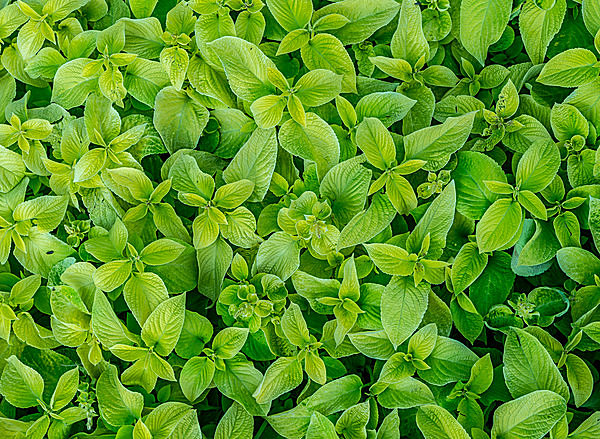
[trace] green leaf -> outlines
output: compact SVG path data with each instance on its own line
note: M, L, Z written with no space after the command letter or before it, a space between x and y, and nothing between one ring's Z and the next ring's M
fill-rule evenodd
M0 394L12 405L19 408L27 408L37 406L42 399L42 395L44 390L44 382L42 377L38 372L22 363L16 356L12 355L7 360L0 379Z
M3 192L7 192L14 188L19 181L24 177L26 170L25 165L21 156L21 155L1 146L0 147L0 190Z
M313 15L313 21L336 14L340 14L348 19L348 23L336 29L328 31L342 41L344 45L356 44L365 41L375 32L389 23L397 14L399 6L394 0L383 0L373 4L367 0L345 0L329 4L317 10Z
M472 129L475 113L471 112L459 117L449 117L443 124L422 129L409 134L404 138L405 152L405 160L410 160L414 159L423 160L428 163L423 168L430 171L437 171L447 164L450 158L450 155L462 147L466 141Z
M296 83L294 87L296 91L295 94L306 107L316 107L324 104L332 100L341 92L342 82L342 77L329 70L321 69L317 69L309 72L302 76Z
M492 205L499 197L490 191L484 182L487 181L495 181L506 182L506 177L500 166L494 160L482 153L471 151L461 151L457 154L458 160L458 165L452 173L456 185L457 197L457 211L471 219L478 220L483 216L488 207Z
M144 400L142 394L128 390L121 383L118 378L117 368L113 365L109 365L107 369L99 376L97 387L97 397L100 414L107 423L116 427L124 425L131 425L135 420L140 418L144 404Z
M184 322L185 304L185 294L181 294L166 300L156 307L156 308L148 317L142 328L141 336L146 346L153 348L159 355L166 356L174 349L181 333Z
M310 340L310 336L307 325L300 308L297 304L292 303L285 311L281 319L281 328L287 339L293 344L302 348L308 344Z
M423 33L421 11L419 7L413 2L409 0L403 0L399 16L398 25L391 41L391 49L393 56L404 60L414 67L423 56L426 62L429 57L429 45Z
M512 287L515 280L515 274L511 268L511 256L504 252L494 252L488 259L487 265L479 277L473 283L469 289L469 295L478 311L482 315L486 315L491 308L493 306L504 302L512 290Z
M315 113L306 113L306 125L304 126L291 119L284 123L279 131L279 142L282 148L292 154L316 163L317 168L317 174L321 180L329 170L338 163L339 159L340 151L339 143L334 131L328 124Z
M389 244L375 243L371 244L363 244L370 258L377 267L386 274L402 276L409 276L413 273L416 263L415 258L410 256L408 252L401 247Z
M212 344L212 348L217 358L226 359L231 359L240 351L246 342L248 335L248 330L245 328L225 328L216 335Z
M270 408L270 404L258 404L252 395L261 382L263 377L261 373L254 367L252 362L245 359L244 355L239 355L230 360L225 360L225 370L221 371L217 369L215 372L214 382L220 392L227 397L240 403L248 412L254 416L266 416Z
M397 410L392 410L384 419L379 428L377 432L377 439L400 439L400 419Z
M313 6L311 0L267 0L267 7L279 24L288 32L298 29L304 28L309 22L313 13Z
M386 228L392 221L396 215L396 210L386 196L379 194L375 194L369 207L365 210L355 215L345 227L341 231L337 246L337 250L367 242Z
M301 365L296 357L280 357L271 364L266 371L262 381L255 391L253 395L258 404L263 404L268 403L278 397L296 388L301 384L303 375Z
M493 365L491 359L490 354L487 354L481 358L472 366L471 373L469 380L466 384L469 390L479 395L483 394L487 390L489 389L492 384L494 375Z
M547 220L547 213L546 208L543 203L534 193L530 191L524 190L525 191L520 191L517 197L518 202L530 213L535 217L544 221Z
M147 245L140 253L140 260L147 265L163 265L173 261L180 256L184 249L183 245L169 239L159 239Z
M416 420L419 429L426 439L468 439L469 435L453 416L444 408L434 405L425 405L420 407L417 413Z
M254 44L260 44L263 36L266 24L264 16L261 12L242 11L238 16L235 23L236 35Z
M353 406L344 411L335 424L335 428L337 432L347 438L352 439L365 438L367 434L366 431L366 426L369 420L370 414L369 401L364 402Z
M261 201L266 195L272 176L275 166L277 155L277 140L274 129L266 130L256 129L248 140L237 153L223 173L223 177L227 183L245 179L254 182L254 189L248 200L251 202Z
M488 254L480 254L476 243L468 242L460 250L452 266L451 278L455 294L456 293L462 292L474 282L481 274L487 265L488 259Z
M506 403L497 408L493 417L492 438L518 439L532 439L544 437L566 413L566 401L559 395L549 390L538 390Z
M500 39L508 22L511 11L511 3L507 0L467 0L461 3L460 12L460 40L465 49L478 60L481 65L485 65L485 61L489 47Z
M306 439L336 439L340 436L337 435L335 426L329 419L318 412L312 414L310 419L310 423L308 426L306 434Z
M378 401L383 407L393 409L393 408L406 409L421 406L425 404L429 404L434 402L434 397L428 386L424 383L411 377L404 377L399 381L390 385L382 392L377 397Z
M427 308L430 286L424 282L415 287L412 277L399 277L395 276L386 287L382 295L381 311L383 327L395 348L409 338L418 327L422 320Z
M169 297L167 288L161 278L157 274L148 272L142 273L134 273L125 284L123 290L123 296L134 316L140 325L143 325L147 318L158 305Z
M286 99L281 95L266 95L255 100L252 104L250 108L257 125L261 128L266 130L274 127L280 123L283 116L283 112L286 107Z
M426 362L430 369L418 371L419 376L428 383L438 386L444 385L461 380L464 381L468 380L472 366L474 365L478 358L472 351L460 342L456 340L442 336L438 336L435 346L431 354L427 357Z
M219 238L207 247L196 249L199 273L198 274L198 291L205 296L215 300L220 292L222 283L233 256L233 250L223 239Z
M123 325L114 312L110 303L104 294L100 291L96 291L92 311L91 326L96 336L103 345L109 348L117 344L129 344L130 342L127 336Z
M393 139L384 124L378 118L368 117L363 120L358 126L356 133L356 141L361 150L365 153L368 161L377 168L384 170L388 169L392 166L396 159L396 151Z
M513 397L517 398L537 390L550 390L568 399L569 395L568 387L544 346L532 335L520 329L513 328L506 339L503 359L504 365L503 369L506 385Z
M124 85L130 95L141 102L153 108L157 96L160 91L169 84L169 78L159 62L149 60L139 57L127 65L126 72L124 79Z
M454 221L456 201L456 191L454 182L451 182L433 202L429 206L407 239L406 248L410 253L419 253L424 241L428 234L430 239L429 248L427 253L428 259L434 259L439 257L446 246L446 241L448 233Z
M234 403L227 411L218 424L215 433L215 439L252 439L253 435L254 419L240 404Z
M590 82L600 74L600 66L596 66L598 60L592 51L581 48L575 48L564 51L555 56L545 64L537 79L537 81L545 85L551 86L568 87L574 87L586 84Z
M186 93L177 90L173 87L165 87L156 96L154 117L153 122L156 129L159 133L169 152L172 153L180 149L194 149L199 140L203 130L208 122L209 114L206 108L190 97Z
M336 165L330 169L321 182L320 189L321 196L326 197L331 203L331 208L333 214L340 224L346 224L357 214L363 210L366 200L372 173L362 165L365 157L346 160Z
M98 83L98 75L86 76L82 74L83 68L93 60L85 58L80 58L67 62L58 69L54 78L54 85L52 89L52 101L60 105L66 109L70 109L82 105L90 93L97 89Z
M112 261L105 264L98 268L94 274L93 277L94 282L97 287L104 291L109 292L114 290L123 284L130 276L132 272L132 263L127 260L119 260L115 261Z
M560 166L560 154L554 142L536 142L524 153L520 161L515 175L517 186L521 190L527 190L533 192L539 192L549 185L553 179Z
M206 390L212 381L215 370L215 365L213 361L206 357L193 357L186 362L181 371L179 380L182 392L188 400L192 402L199 398L202 393Z
M559 250L556 255L559 266L566 275L576 282L585 285L594 285L594 275L600 274L600 259L590 252L584 249L576 247L567 247Z
M567 379L570 387L573 393L574 400L576 407L579 407L589 399L592 393L594 384L592 373L586 363L579 357L573 354L568 354L565 363L567 371Z
M517 202L507 198L503 198L494 202L487 210L477 225L476 234L478 247L480 252L489 252L501 249L509 245L520 229L523 221L523 214L520 206Z
M311 70L320 69L326 69L343 76L342 83L342 93L347 93L356 92L356 75L354 65L351 59L341 41L331 34L323 33L315 36L305 45L301 49L301 56L307 68Z
M222 64L233 92L240 98L251 102L261 97L274 93L275 89L271 84L267 76L267 70L270 68L276 69L275 65L258 47L251 43L236 37L225 36L209 43L208 45L218 56Z
M538 64L543 63L548 46L561 27L565 15L566 7L566 0L556 0L550 9L543 8L532 2L524 4L519 17L519 27L525 48L533 64Z
M558 140L569 140L576 135L587 137L589 133L589 123L580 111L574 106L567 104L555 104L551 111L551 121L552 129Z
M392 92L373 92L361 98L356 105L356 112L359 122L368 117L374 117L380 119L386 127L390 127L394 123L402 119L406 116L416 103L416 101L400 93Z
M284 232L276 232L260 245L256 258L256 263L258 272L270 273L276 275L283 280L287 280L298 268L300 264L300 249L299 244L296 239Z
M576 430L571 433L570 437L574 439L591 439L595 437L600 431L600 426L598 421L600 418L600 412L596 412L592 414L579 425Z
M55 410L60 410L70 403L76 394L79 386L79 373L78 368L74 368L69 371L65 372L59 379L51 399L51 407Z

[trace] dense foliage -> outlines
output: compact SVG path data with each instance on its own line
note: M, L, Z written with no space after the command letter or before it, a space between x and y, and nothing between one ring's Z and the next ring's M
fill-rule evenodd
M1 64L0 87L0 195L0 438L229 439L419 439L596 439L600 437L599 355L600 347L600 60L600 0L259 0L0 0Z

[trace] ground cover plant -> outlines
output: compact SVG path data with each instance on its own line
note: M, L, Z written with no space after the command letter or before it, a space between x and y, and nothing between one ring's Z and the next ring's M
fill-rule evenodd
M102 439L400 439L600 439L599 351L600 347L600 155L597 150L600 121L600 0L193 0L0 0L0 332L0 438Z

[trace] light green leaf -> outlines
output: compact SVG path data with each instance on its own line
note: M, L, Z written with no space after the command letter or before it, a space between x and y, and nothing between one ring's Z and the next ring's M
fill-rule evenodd
M585 285L595 285L594 276L600 273L600 259L590 252L584 249L576 247L567 247L559 250L556 255L559 266L566 275L576 282Z
M391 135L385 126L379 119L370 117L364 119L358 126L356 133L356 143L365 154L369 162L374 166L382 170L386 170L394 164L396 157L396 151L394 142Z
M185 303L185 294L180 294L164 301L151 313L142 328L141 336L146 346L153 348L155 352L162 356L166 356L171 353L178 341L184 323Z
M477 243L480 252L489 252L500 249L508 245L519 231L523 220L523 215L521 207L517 202L507 198L503 198L494 202L487 210L477 225L476 233Z
M479 253L476 243L468 242L459 251L452 266L451 278L455 294L456 293L462 292L476 280L486 267L488 260L488 255Z
M418 426L425 439L469 439L469 435L453 416L445 409L436 405L425 405L420 407L417 413L416 420Z
M212 349L217 357L223 359L231 359L240 351L246 342L249 333L247 328L238 328L232 327L230 328L225 328L216 335L212 343Z
M354 158L341 162L330 169L321 182L320 189L321 196L326 197L331 203L332 213L340 224L346 224L357 214L364 208L371 178L371 171L363 166L364 157L360 158Z
M193 357L186 362L181 371L179 380L182 392L189 401L193 402L206 390L212 381L215 370L215 365L213 361L206 357Z
M451 182L433 202L429 206L407 239L406 248L410 253L418 253L427 235L431 238L427 255L431 260L439 257L446 246L446 241L448 233L454 221L456 201L456 191L454 182Z
M140 418L144 404L143 396L139 393L128 390L119 381L117 369L114 365L110 365L102 374L98 380L97 389L97 395L100 414L105 421L116 427L123 425L131 425L135 420Z
M127 65L126 73L124 77L124 85L130 95L141 102L153 108L157 96L160 91L169 84L169 78L159 62L148 60L138 56L134 61Z
M205 127L208 122L209 114L206 108L191 98L185 93L177 90L173 87L166 87L159 92L156 97L154 117L153 120L155 126L170 153L172 153L180 149L194 149Z
M451 154L455 152L463 146L471 132L474 119L475 111L458 117L449 117L443 124L421 129L409 134L404 138L405 152L405 160L417 159L426 161L425 169L431 171L437 171L447 164Z
M379 194L375 194L369 207L365 210L355 215L345 227L341 231L337 246L338 250L367 242L386 228L392 221L396 215L396 211L394 207L385 195Z
M0 379L0 392L7 401L14 406L20 408L26 408L33 407L39 404L37 400L42 400L42 396L44 389L44 382L41 375L32 368L22 363L16 356L12 355L7 360Z
M427 308L430 286L424 282L415 287L412 277L401 277L395 276L386 287L382 295L381 310L382 325L388 336L395 348L401 344L411 336L416 330L421 322Z
M288 32L298 29L304 28L309 22L313 13L313 8L312 1L308 0L267 0L267 7L279 24Z
M533 2L524 4L519 17L519 27L525 48L533 64L539 64L544 61L547 48L553 38L560 29L565 15L566 7L566 0L557 0L550 9L546 9L539 6Z
M466 0L461 3L460 12L460 40L465 49L478 60L481 65L485 65L485 61L489 46L495 43L500 39L505 28L508 22L511 11L511 4L510 0Z
M579 407L589 399L592 393L594 385L594 380L591 371L585 362L577 356L573 354L568 354L565 363L567 371L567 379L570 387L573 393L574 400L576 407Z
M294 87L296 91L295 94L306 107L313 107L323 105L336 97L341 92L342 82L342 77L329 70L321 69L317 69L309 72L302 76L297 82Z
M215 439L252 439L253 435L254 419L240 404L234 403L227 411L218 424L215 433Z
M66 109L70 109L82 105L90 93L97 89L98 83L98 75L93 75L88 77L82 74L83 67L93 60L83 58L78 58L63 65L58 69L54 78L54 83L52 89L52 101L60 105Z
M268 403L278 397L294 389L301 384L303 376L302 368L300 363L296 357L280 357L272 363L266 371L262 381L255 391L253 395L258 404L263 404Z
M403 0L399 17L398 25L391 41L391 49L393 56L404 60L414 67L423 56L425 61L429 60L429 45L422 30L422 23L421 10L419 6L410 0Z
M306 126L303 126L291 119L284 123L279 132L279 140L281 147L292 154L316 163L319 178L323 178L329 169L338 163L340 151L338 140L332 128L322 119L317 115L313 113L306 113Z
M483 181L495 181L506 182L506 177L501 167L494 160L482 153L471 151L461 151L457 154L458 160L458 165L451 174L456 184L457 198L457 211L471 219L478 220L482 217L489 206L498 199L498 196L490 191Z
M492 438L513 439L539 439L546 435L566 413L566 401L559 395L549 390L538 390L506 403L497 408L493 417Z
M524 153L519 162L515 176L518 188L522 190L528 190L534 192L538 192L542 190L551 183L560 166L560 154L554 142L545 142L541 141L535 143Z
M397 14L399 6L394 0L383 0L373 3L368 0L345 0L329 4L317 10L313 15L313 21L315 22L323 17L329 16L333 14L340 14L350 21L340 28L330 30L328 31L342 41L344 45L348 45L360 43L368 39L374 32L388 24Z
M545 85L564 87L574 87L586 84L595 79L600 73L600 66L597 66L597 59L595 54L589 50L581 48L572 48L564 51L555 56L545 64L537 79L540 82Z
M315 36L305 45L301 49L301 56L307 68L311 70L318 69L326 69L343 76L342 85L342 93L349 93L356 92L356 74L353 62L341 42L331 34L323 33Z
M391 409L397 408L400 409L407 409L433 403L434 397L432 392L426 384L412 377L405 377L395 383L391 384L382 392L376 397L381 406Z
M283 280L287 280L298 268L300 264L300 246L296 239L284 232L276 232L260 245L256 258L257 272L270 273L276 275Z
M274 93L275 89L268 80L267 73L268 68L276 68L274 64L258 47L251 43L236 37L224 36L208 44L208 45L218 56L222 64L233 92L240 98L251 102L263 96Z
M568 399L569 395L568 387L547 351L536 337L520 329L513 328L506 339L503 358L504 366L503 370L506 384L513 397L517 398L537 390L550 390Z
M254 182L254 189L247 201L253 202L262 201L268 190L269 186L275 166L277 155L277 139L274 129L265 130L261 129L256 129L252 134L248 140L237 153L223 173L224 180L228 183L245 179Z

